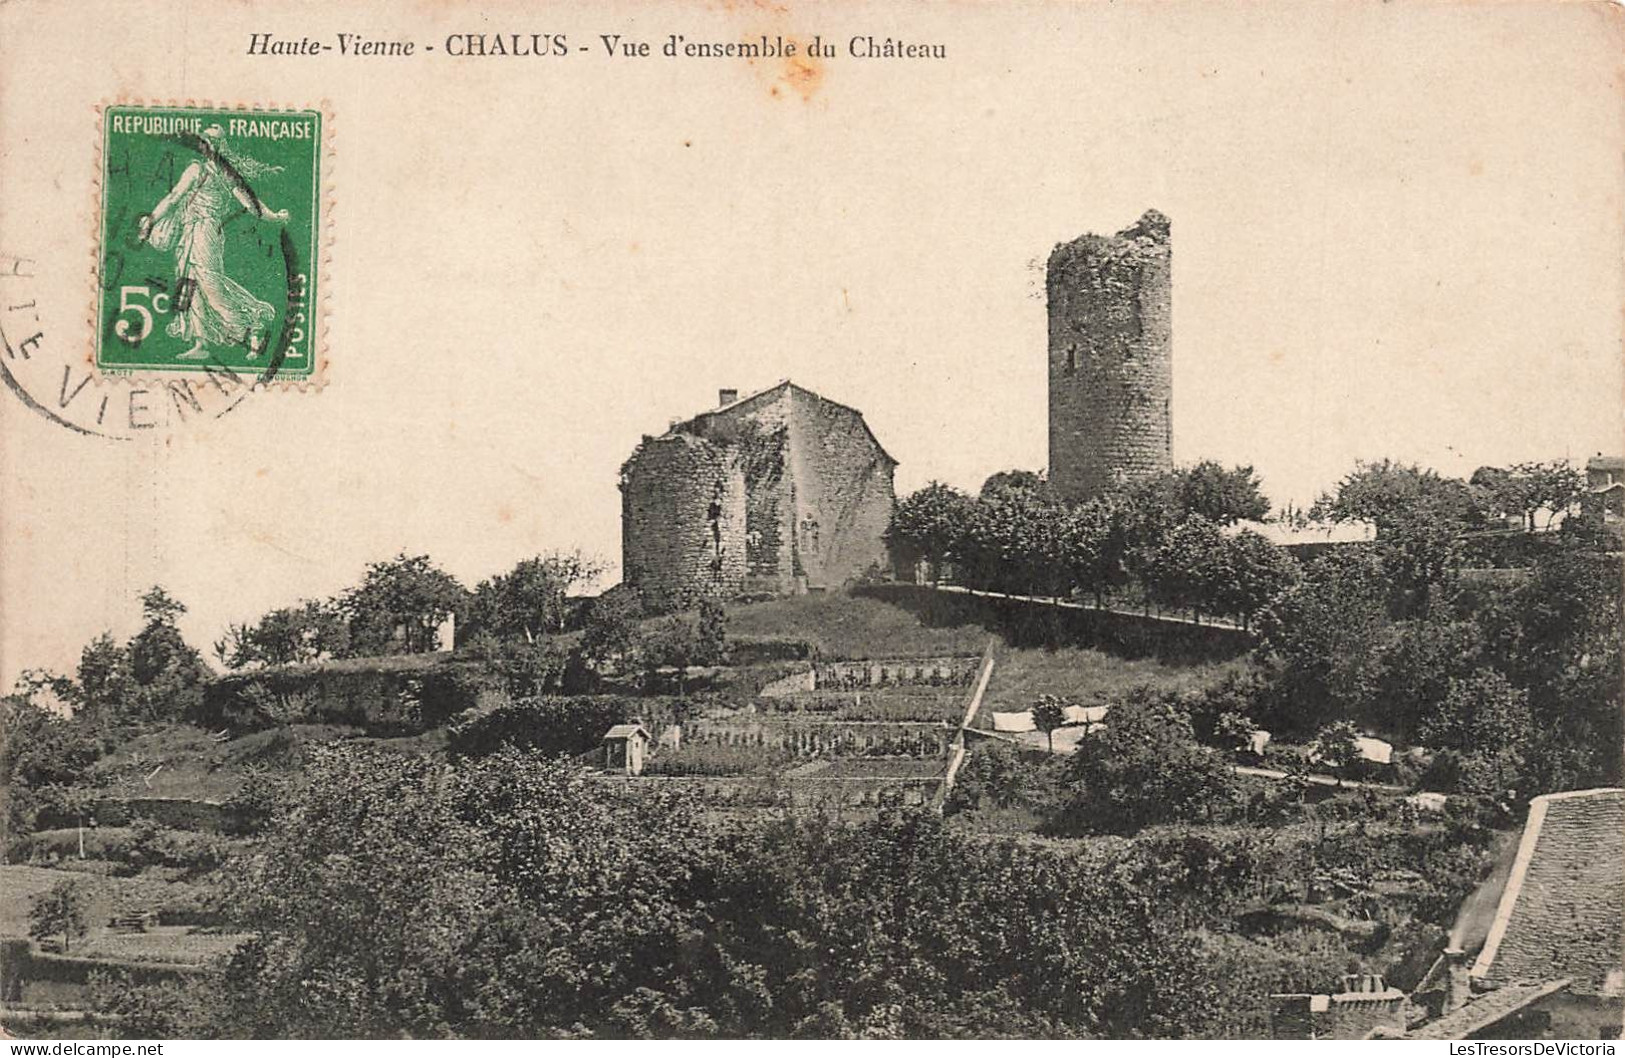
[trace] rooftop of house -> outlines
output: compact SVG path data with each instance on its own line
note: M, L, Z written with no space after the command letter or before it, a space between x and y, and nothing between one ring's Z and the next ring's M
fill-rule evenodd
M1408 1033L1405 1039L1454 1040L1464 1039L1526 1008L1535 1002L1567 987L1570 979L1561 978L1556 980L1503 987L1478 998L1459 1008Z
M1608 456L1598 455L1588 459L1586 465L1586 471L1625 471L1625 457L1619 456Z
M668 434L686 432L683 428L700 420L739 411L786 391L794 391L819 402L848 412L855 416L864 427L875 447L885 459L895 466L898 462L881 444L859 409L852 406L831 400L788 379L783 379L767 387L719 403L717 407L708 409L673 424Z
M639 736L648 739L652 737L648 731L640 724L619 724L611 727L603 737L603 741L614 741L629 740L634 737Z
M1548 794L1533 799L1516 855L1483 946L1471 972L1477 986L1495 988L1570 979L1574 994L1616 996L1625 993L1625 872L1619 869L1625 857L1625 790L1614 788Z
M1223 531L1232 536L1245 530L1252 532L1281 547L1368 542L1376 538L1376 529L1373 523L1361 521L1295 523L1272 521L1267 522L1243 521L1224 527Z

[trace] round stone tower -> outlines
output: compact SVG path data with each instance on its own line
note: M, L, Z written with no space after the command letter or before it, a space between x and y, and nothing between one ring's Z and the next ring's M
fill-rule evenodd
M740 593L745 572L746 495L743 473L729 450L691 434L676 432L644 441L622 469L623 523L623 581L637 586L655 607L681 605L697 597L729 597Z
M1110 237L1087 234L1055 248L1047 263L1049 390L1049 475L1053 487L1064 499L1089 500L1117 484L1171 469L1171 306L1169 220L1151 209L1134 225Z

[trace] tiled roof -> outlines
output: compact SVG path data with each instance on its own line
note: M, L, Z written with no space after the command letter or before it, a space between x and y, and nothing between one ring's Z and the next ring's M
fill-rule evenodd
M605 733L604 740L628 739L640 732L645 738L651 737L646 729L640 724L622 724L613 726Z
M1547 795L1533 799L1516 858L1484 946L1471 973L1476 980L1493 988L1572 978L1571 991L1583 995L1619 995L1625 972L1625 827L1625 789L1600 789Z
M1586 470L1609 471L1616 471L1625 470L1625 457L1615 456L1599 456L1588 458L1586 466Z
M1565 978L1547 982L1504 987L1477 998L1458 1009L1407 1034L1408 1039L1447 1040L1463 1039L1523 1009L1539 999L1561 990L1571 983Z

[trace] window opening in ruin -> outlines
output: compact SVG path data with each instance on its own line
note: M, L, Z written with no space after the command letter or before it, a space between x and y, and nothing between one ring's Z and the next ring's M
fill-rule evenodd
M1066 360L1066 372L1069 374L1075 373L1078 365L1077 348L1075 344L1069 344L1067 347Z
M720 556L721 546L721 527L720 522L723 504L722 484L718 483L714 489L713 497L709 505L707 516L713 538L715 552Z

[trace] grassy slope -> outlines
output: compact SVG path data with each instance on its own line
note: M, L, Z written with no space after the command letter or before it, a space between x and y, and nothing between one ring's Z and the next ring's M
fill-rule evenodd
M97 765L97 771L107 780L109 792L122 797L185 798L222 801L236 791L250 765L287 766L300 743L329 741L354 733L348 729L324 725L295 725L290 729L269 729L223 743L214 742L206 731L188 725L176 724L153 729L120 746Z
M729 634L739 636L797 638L813 643L825 658L890 658L980 654L991 633L975 622L947 627L928 627L905 609L871 598L831 592L728 607ZM1029 708L1039 694L1056 694L1085 700L1117 697L1141 683L1179 690L1196 690L1209 684L1240 663L1170 664L1151 658L1126 660L1095 650L1070 647L1056 650L1011 648L1000 640L996 649L997 662L982 711Z
M814 645L827 659L868 659L966 655L978 655L984 649L989 633L975 624L929 629L907 611L872 598L856 597L841 593L817 593L757 603L731 605L727 608L730 636L798 638Z
M983 715L993 709L1018 710L1029 708L1040 693L1074 697L1085 702L1098 698L1108 701L1143 683L1174 690L1198 690L1218 680L1228 668L1239 666L1240 662L1171 665L1151 658L1126 660L1093 649L1065 648L1052 651L1040 649L1004 649L997 656L995 670L984 700Z
M68 954L149 962L196 963L229 951L244 939L242 935L198 930L191 927L159 927L146 934L113 932L107 922L114 913L133 908L153 909L172 886L149 873L137 878L118 878L88 868L108 866L87 861L85 870L62 870L23 865L0 865L0 937L26 937L29 931L28 912L33 898L65 879L73 879L90 893L89 933L74 942Z

